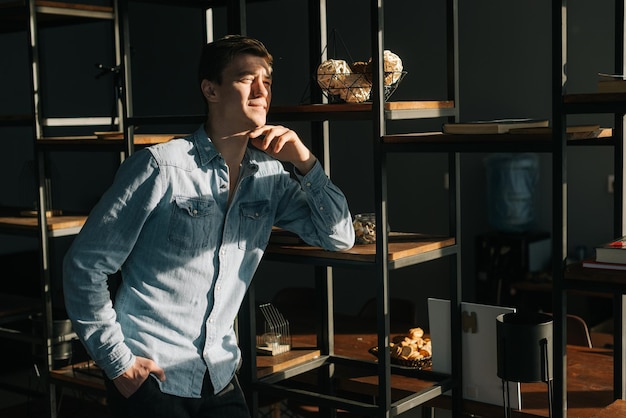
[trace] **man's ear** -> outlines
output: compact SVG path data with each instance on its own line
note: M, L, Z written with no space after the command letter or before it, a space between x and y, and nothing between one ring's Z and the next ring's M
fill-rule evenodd
M206 99L208 101L215 101L217 97L217 93L216 91L215 84L207 79L203 79L201 83L201 88L203 95Z

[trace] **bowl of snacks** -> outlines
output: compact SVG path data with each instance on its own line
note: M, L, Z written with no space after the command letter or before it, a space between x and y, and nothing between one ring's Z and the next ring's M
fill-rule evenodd
M418 369L424 369L432 366L432 344L430 338L426 337L422 328L416 327L408 330L408 334L394 337L390 343L389 347L391 364ZM373 347L368 350L374 356L379 357L380 353L378 347Z

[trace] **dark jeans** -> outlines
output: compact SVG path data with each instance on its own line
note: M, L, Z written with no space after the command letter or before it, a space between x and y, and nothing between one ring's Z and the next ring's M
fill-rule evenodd
M236 377L230 383L227 387L217 394L213 394L213 388L207 373L204 380L201 398L186 398L162 393L155 378L150 377L130 398L124 398L118 391L110 380L105 378L109 407L114 418L221 418L225 417L232 418L250 418L250 414L242 391Z

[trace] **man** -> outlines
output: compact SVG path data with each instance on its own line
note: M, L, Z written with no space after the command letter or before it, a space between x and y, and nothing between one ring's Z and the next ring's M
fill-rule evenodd
M294 232L310 244L330 250L349 249L354 243L354 231L345 197L324 173L320 164L292 129L265 124L271 99L272 57L260 41L242 36L228 36L204 46L199 69L200 87L208 106L206 123L192 135L136 152L122 164L111 188L102 196L64 259L64 288L67 312L88 353L105 372L110 404L116 417L241 417L250 416L234 373L241 359L233 324L242 300L262 256L274 224ZM112 303L106 278L119 270L123 279ZM293 164L295 177L284 170L281 161Z

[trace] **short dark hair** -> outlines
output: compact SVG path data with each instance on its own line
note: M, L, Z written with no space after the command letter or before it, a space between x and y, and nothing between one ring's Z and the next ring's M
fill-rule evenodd
M243 54L250 54L259 57L264 58L271 67L273 63L273 58L266 48L263 43L256 39L241 35L229 35L204 45L202 50L198 72L199 84L205 79L222 84L222 73L225 67L232 61L234 57Z

